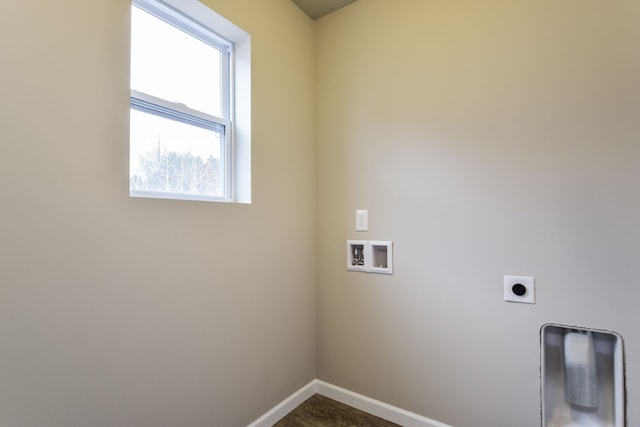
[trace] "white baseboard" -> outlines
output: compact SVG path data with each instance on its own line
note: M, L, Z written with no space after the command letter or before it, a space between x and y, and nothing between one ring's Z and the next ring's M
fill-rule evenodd
M316 393L316 384L317 380L312 380L311 382L304 386L259 418L250 424L248 427L272 427L277 422L283 418L294 409Z
M316 393L400 425L406 427L453 427L448 425L373 399L317 379L312 381L294 393L264 415L252 423L247 427L271 427L290 412L310 397Z
M340 402L405 427L451 427L451 426L422 416L365 396L316 379L316 393Z

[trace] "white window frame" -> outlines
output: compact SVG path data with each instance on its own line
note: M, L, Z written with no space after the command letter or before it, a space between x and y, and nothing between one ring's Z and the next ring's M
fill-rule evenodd
M187 124L213 130L224 128L224 141L221 148L221 165L224 181L223 196L219 197L190 194L134 190L130 190L130 196L155 198L247 203L251 203L250 83L251 79L250 64L250 35L196 0L132 0L132 5L137 7L186 32L196 38L219 49L222 53L221 57L222 103L222 117L215 116L141 92L131 89L130 108ZM240 49L239 64L236 68L235 45ZM235 83L241 82L245 89L236 91ZM236 132L236 118L238 118L240 132Z

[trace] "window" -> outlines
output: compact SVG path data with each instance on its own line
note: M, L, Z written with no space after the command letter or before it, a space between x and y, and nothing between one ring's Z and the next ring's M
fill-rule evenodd
M240 173L250 173L236 157L247 149L236 150L234 136L234 70L234 43L200 22L207 21L207 13L219 18L214 12L201 5L199 20L159 0L134 0L131 10L131 78L130 127L130 196L219 201L235 201L236 181L246 183L247 179L238 178ZM181 0L179 4L193 7L198 2Z

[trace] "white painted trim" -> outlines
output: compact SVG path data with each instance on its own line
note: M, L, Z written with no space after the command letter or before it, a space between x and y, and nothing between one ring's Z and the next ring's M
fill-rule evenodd
M283 418L294 409L316 393L316 384L317 380L313 380L288 397L262 416L247 426L250 427L272 427L277 422Z
M400 425L406 427L453 427L448 425L385 403L345 389L316 379L300 389L257 420L252 423L247 427L271 427L308 398L316 393Z
M324 396L387 420L406 427L453 427L448 425L422 416L365 396L345 389L316 379L316 392Z

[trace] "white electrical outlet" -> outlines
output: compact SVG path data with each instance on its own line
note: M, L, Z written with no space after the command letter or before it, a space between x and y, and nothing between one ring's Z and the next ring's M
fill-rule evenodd
M356 210L356 223L355 227L356 231L368 231L368 210L364 209L362 210Z
M522 303L535 304L535 281L534 277L504 275L504 299L505 301Z

